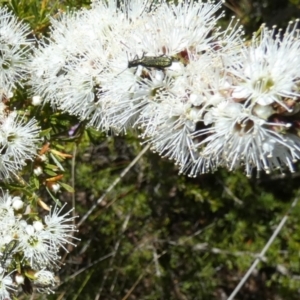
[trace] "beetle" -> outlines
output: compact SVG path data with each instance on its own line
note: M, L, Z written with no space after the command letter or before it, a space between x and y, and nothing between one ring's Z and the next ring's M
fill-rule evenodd
M140 65L147 68L153 67L154 68L161 69L172 66L173 58L168 56L162 55L164 56L143 56L142 58L138 58L128 62L128 68L137 67Z
M171 66L174 59L173 57L165 56L166 55L158 56L144 56L143 54L142 58L137 58L131 61L128 61L128 67L126 68L131 68L135 67L142 66L146 68L156 68L161 70L164 68L169 67ZM126 69L124 70L117 75L119 75L125 71Z
M6 246L3 252L3 257L1 259L1 264L2 268L4 266L6 261L16 247L18 246L19 242L20 241L15 240L11 240Z

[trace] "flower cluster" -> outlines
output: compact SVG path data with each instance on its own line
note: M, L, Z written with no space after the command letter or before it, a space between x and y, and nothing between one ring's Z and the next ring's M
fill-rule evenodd
M18 21L15 16L5 8L0 8L0 42L1 46L0 53L0 180L9 178L26 165L26 160L32 160L36 153L39 139L39 130L36 120L31 118L28 123L25 114L19 114L15 111L11 112L8 107L9 100L13 95L14 90L18 85L20 86L28 74L29 57L29 53L32 43L27 37L30 32L28 26Z
M31 119L28 123L26 120L24 115L22 116L18 115L16 111L11 112L5 111L3 103L3 109L0 113L0 179L5 179L10 178L12 174L14 174L26 165L26 160L31 160L36 154L36 150L38 146L40 130L35 119Z
M45 217L43 221L36 218L32 219L29 217L35 215L26 208L20 196L13 196L6 192L2 192L2 197L0 197L0 225L1 229L0 236L0 260L1 264L0 273L0 299L11 299L9 295L16 290L18 285L24 285L25 280L29 281L33 286L37 286L39 290L49 292L57 282L56 278L53 271L58 265L60 258L58 251L61 246L67 251L64 244L71 244L75 246L70 240L74 239L73 234L76 228L71 224L67 224L75 218L69 217L70 211L62 215L63 206L60 210L56 207Z
M27 38L30 32L29 30L29 26L17 20L15 16L4 7L0 9L0 42L1 46L0 57L0 96L2 100L11 97L13 90L17 85L22 83L22 81L28 73L28 61L29 51L32 46L32 41Z
M177 5L164 2L154 4L149 1L125 1L120 6L118 1L95 1L90 9L71 14L64 14L58 19L53 20L50 39L43 41L33 55L31 67L31 82L34 95L56 108L77 116L82 120L88 120L89 125L106 132L125 133L130 128L138 128L142 139L151 144L151 149L163 156L175 161L182 172L195 176L200 173L211 172L221 165L233 170L243 165L249 177L254 167L267 172L287 166L293 172L293 163L300 158L300 142L298 131L300 60L300 40L296 25L290 24L285 33L262 27L249 44L243 41L241 27L233 20L225 31L218 28L215 23L224 15L217 13L223 3L181 2Z

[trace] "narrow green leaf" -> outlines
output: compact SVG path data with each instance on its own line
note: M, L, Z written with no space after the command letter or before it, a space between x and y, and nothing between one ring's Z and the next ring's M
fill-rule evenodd
M69 185L65 183L60 182L60 185L66 190L71 193L74 193L74 191L73 187L72 187Z

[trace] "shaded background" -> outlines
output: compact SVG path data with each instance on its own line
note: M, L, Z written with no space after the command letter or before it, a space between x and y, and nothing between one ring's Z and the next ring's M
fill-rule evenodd
M194 179L179 174L173 163L148 152L80 227L77 236L82 239L77 248L69 248L70 252L66 257L62 251L64 264L59 273L61 284L54 295L20 297L20 299L94 299L185 300L226 299L235 287L265 244L289 207L299 189L299 172L288 174L284 178L278 174L266 175L262 173L260 178L246 178L242 171L233 174L221 169L214 174L202 175ZM80 219L142 149L134 134L123 137L108 137L88 129L77 148L75 166L76 210ZM293 211L289 219L265 257L235 299L287 300L300 299L300 203ZM300 17L300 0L233 1L226 2L226 18L236 15L244 26L249 37L263 22L270 26L275 24L284 28L290 20ZM29 22L37 36L47 35L49 23L48 14L55 15L59 10L78 9L83 6L88 7L89 2L77 0L63 1L0 1L8 6L21 18ZM72 193L61 192L59 199L72 203ZM63 146L69 154L74 152L74 145L66 142ZM67 174L65 178L68 183L72 183L72 177ZM43 109L45 114L52 114L47 106ZM71 170L72 164L68 160L66 170ZM44 128L53 125L43 124Z

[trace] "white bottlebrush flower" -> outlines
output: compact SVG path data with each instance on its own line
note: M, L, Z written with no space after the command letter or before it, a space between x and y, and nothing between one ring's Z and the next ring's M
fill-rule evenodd
M68 223L73 221L75 217L69 215L72 210L61 215L64 205L60 210L56 207L46 216L44 222L41 220L31 219L29 214L25 212L23 216L20 210L23 203L20 196L12 196L7 192L2 192L2 197L0 197L0 258L1 266L10 270L16 265L15 257L22 268L38 270L42 268L46 273L41 272L39 276L34 280L37 287L44 291L49 292L53 286L53 280L51 279L54 275L50 272L48 273L43 269L48 268L52 270L58 267L60 258L59 253L60 246L67 251L64 245L69 244L76 246L70 239L77 239L72 235L76 230L74 225ZM43 276L48 276L48 282ZM18 211L15 211L15 205ZM43 277L45 280L43 285Z
M39 99L43 103L50 103L54 108L56 104L57 94L59 90L61 81L63 77L64 73L63 69L65 64L67 53L62 49L56 45L49 44L45 41L41 41L39 47L34 50L33 58L31 58L30 69L31 70L29 83L32 87L34 96L38 95Z
M143 73L148 75L144 78L139 77L140 73L143 69L138 67L135 74L131 69L124 73L114 80L113 84L116 88L111 88L107 94L107 99L111 99L106 111L107 119L110 120L111 127L120 131L126 131L127 128L135 126L138 127L142 126L140 120L145 116L147 119L152 117L147 115L147 111L151 111L154 106L151 105L161 101L161 97L159 97L160 91L162 91L170 86L169 80L161 70L153 70Z
M0 10L0 41L1 45L0 58L0 97L8 97L14 87L15 88L17 83L20 84L28 70L28 52L31 46L31 41L26 38L30 34L29 26L18 21L16 17L3 6Z
M7 274L5 270L1 267L0 268L0 300L8 300L13 298L11 296L13 292L16 292L15 286L14 284L11 275L13 274Z
M156 9L156 7L160 5L146 0L139 0L123 1L121 5L118 1L113 0L108 2L104 2L100 0L92 1L92 8L91 12L92 14L92 18L96 18L92 22L96 21L100 24L104 24L105 27L108 22L112 22L112 16L117 19L116 24L120 22L120 19L127 20L139 26L142 18L150 12ZM90 13L88 18L90 20Z
M58 278L57 278L53 272L43 269L34 274L33 283L36 288L37 286L38 291L42 293L53 293L53 290L52 290L59 282Z
M222 0L216 4L212 3L194 2L184 2L175 5L164 2L159 5L155 11L147 21L144 26L141 26L135 30L134 34L126 44L131 49L138 47L142 51L148 55L160 56L164 54L172 56L191 49L196 49L200 52L209 49L209 44L214 38L212 34L215 30L217 20L223 15L215 16L222 4Z
M1 229L0 234L0 252L3 256L2 250L3 251L6 249L7 245L13 241L18 234L18 232L20 225L17 218L15 216L15 208L14 204L20 201L19 197L15 196L15 197L11 196L8 192L5 192L1 190L0 203L0 225Z
M166 95L163 102L156 105L156 110L153 109L153 118L144 119L144 124L141 125L145 132L143 136L148 138L148 142L150 142L152 150L159 153L162 156L173 160L181 166L186 164L191 160L195 160L199 156L195 152L194 142L191 138L191 133L195 132L195 122L193 121L194 113L194 109L185 97L176 97L172 95L167 96ZM154 108L154 104L150 107ZM147 110L146 113L151 114Z
M276 125L279 129L279 124L271 123L250 114L250 111L245 110L242 104L231 102L223 102L207 113L212 114L213 126L209 128L198 131L195 137L202 140L197 146L199 149L200 157L193 168L193 173L198 173L202 169L208 160L227 167L232 171L244 164L247 175L250 176L253 169L256 168L258 173L263 170L268 173L272 170L277 169L282 169L283 166L288 166L291 172L293 169L292 163L300 158L300 138L290 135L282 135L276 132Z
M60 209L56 206L52 209L49 215L45 216L44 220L45 224L44 229L42 233L43 237L48 240L50 244L54 247L61 247L67 251L64 245L67 244L71 244L74 246L76 245L69 240L73 239L77 239L74 236L74 232L76 231L76 227L72 224L69 224L77 217L73 216L69 217L70 214L73 209L70 210L64 214L61 214L65 206L64 204Z
M14 216L14 210L12 206L13 201L13 197L8 194L10 193L6 192L3 192L1 189L2 195L0 198L0 222L6 218L9 217L9 218Z
M22 251L23 255L23 260L27 263L33 268L41 266L56 266L59 259L60 258L57 253L58 249L54 245L50 243L41 230L37 231L32 225L27 224L24 228L20 229L19 238L19 244L17 250Z
M233 87L232 98L248 100L253 107L256 104L264 106L271 105L280 106L291 113L292 109L285 103L285 98L299 98L300 59L298 54L300 50L300 43L299 32L297 28L298 21L294 25L291 23L283 35L281 31L275 36L275 29L269 30L263 27L261 35L253 38L250 45L245 46L241 49L239 61L235 65L229 66L228 72L235 76L235 80Z
M152 149L164 156L174 160L180 167L180 172L186 172L193 167L198 160L199 152L195 145L196 141L193 135L201 128L207 126L207 120L205 112L225 100L227 96L226 89L231 88L226 79L221 77L224 73L219 65L220 61L215 59L215 55L210 52L200 55L190 55L189 63L185 68L184 74L177 76L168 71L166 73L171 75L170 77L166 76L165 82L161 86L156 92L156 98L152 98L152 102L141 114L138 120L143 131L142 137L147 138L152 145ZM215 168L215 163L210 164L207 160L206 165ZM207 172L209 168L202 171Z
M112 105L111 98L106 97L106 90L120 88L112 84L116 76L128 66L127 54L121 41L130 36L132 19L139 15L138 11L142 12L147 2L136 1L137 7L131 10L126 6L118 7L117 1L112 1L106 5L99 1L93 4L93 9L83 11L69 15L65 14L58 20L53 20L51 39L42 43L40 48L35 51L32 61L32 70L31 83L33 87L33 93L42 97L45 102L49 102L53 106L78 116L82 120L90 120L90 125L107 132L110 128L106 121L105 109L108 105Z
M145 21L145 25L134 28L129 39L123 42L128 49L129 61L139 60L143 63L135 69L135 73L136 77L133 83L127 87L125 83L125 91L116 95L124 87L124 83L130 82L129 71L127 78L123 72L115 81L116 88L109 90L113 98L118 100L110 107L108 119L114 120L115 124L120 123L119 127L126 126L133 124L137 127L142 127L145 131L142 136L152 137L150 132L155 126L148 125L153 117L153 109L156 110L152 105L152 101L164 103L164 97L167 101L169 93L173 96L177 91L170 90L170 86L180 85L188 75L185 69L185 65L189 63L190 56L196 51L200 53L205 50L210 51L212 41L216 38L213 34L215 24L219 17L213 15L220 8L221 2L216 4L200 3L183 3L176 5L162 3L150 16L144 15ZM162 150L169 157L178 157L178 153ZM154 62L149 68L146 63L150 57L154 57ZM167 65L160 65L160 60L166 60ZM160 100L155 99L157 93L161 93ZM153 142L153 149L158 149L162 146L156 146ZM181 149L181 156L185 154L185 149ZM167 113L165 121L168 122L169 115ZM162 114L161 115L161 122L164 122ZM161 110L157 104L157 111ZM160 138L156 132L157 140ZM167 90L164 95L162 91ZM150 115L146 115L149 111ZM163 129L159 131L163 133ZM162 136L161 140L165 140Z
M90 120L95 114L100 118L99 123L91 121L94 126L105 131L109 129L106 123L105 115L103 113L103 109L105 106L104 92L105 86L104 80L106 80L108 54L104 50L105 46L93 40L93 45L89 44L81 47L76 56L69 55L72 63L65 67L66 74L62 80L61 78L62 88L58 90L56 95L57 99L56 103L59 108L73 115L77 115L81 120ZM105 75L101 75L104 71ZM98 97L98 92L101 95Z
M51 30L52 38L39 41L39 47L35 48L30 63L30 83L32 87L34 96L38 95L43 103L50 103L52 107L56 107L57 94L61 87L62 80L65 74L64 68L68 65L68 56L77 50L76 43L80 40L76 37L76 33L80 36L81 31L78 27L79 24L75 22L81 14L80 12L70 15L66 14L62 14L60 20L52 20L53 24Z
M39 137L39 128L34 118L26 122L24 117L20 117L16 112L13 112L1 120L2 123L0 127L0 149L1 153L0 160L0 178L9 178L11 174L13 174L24 166L26 160L32 160L36 153L38 147Z

